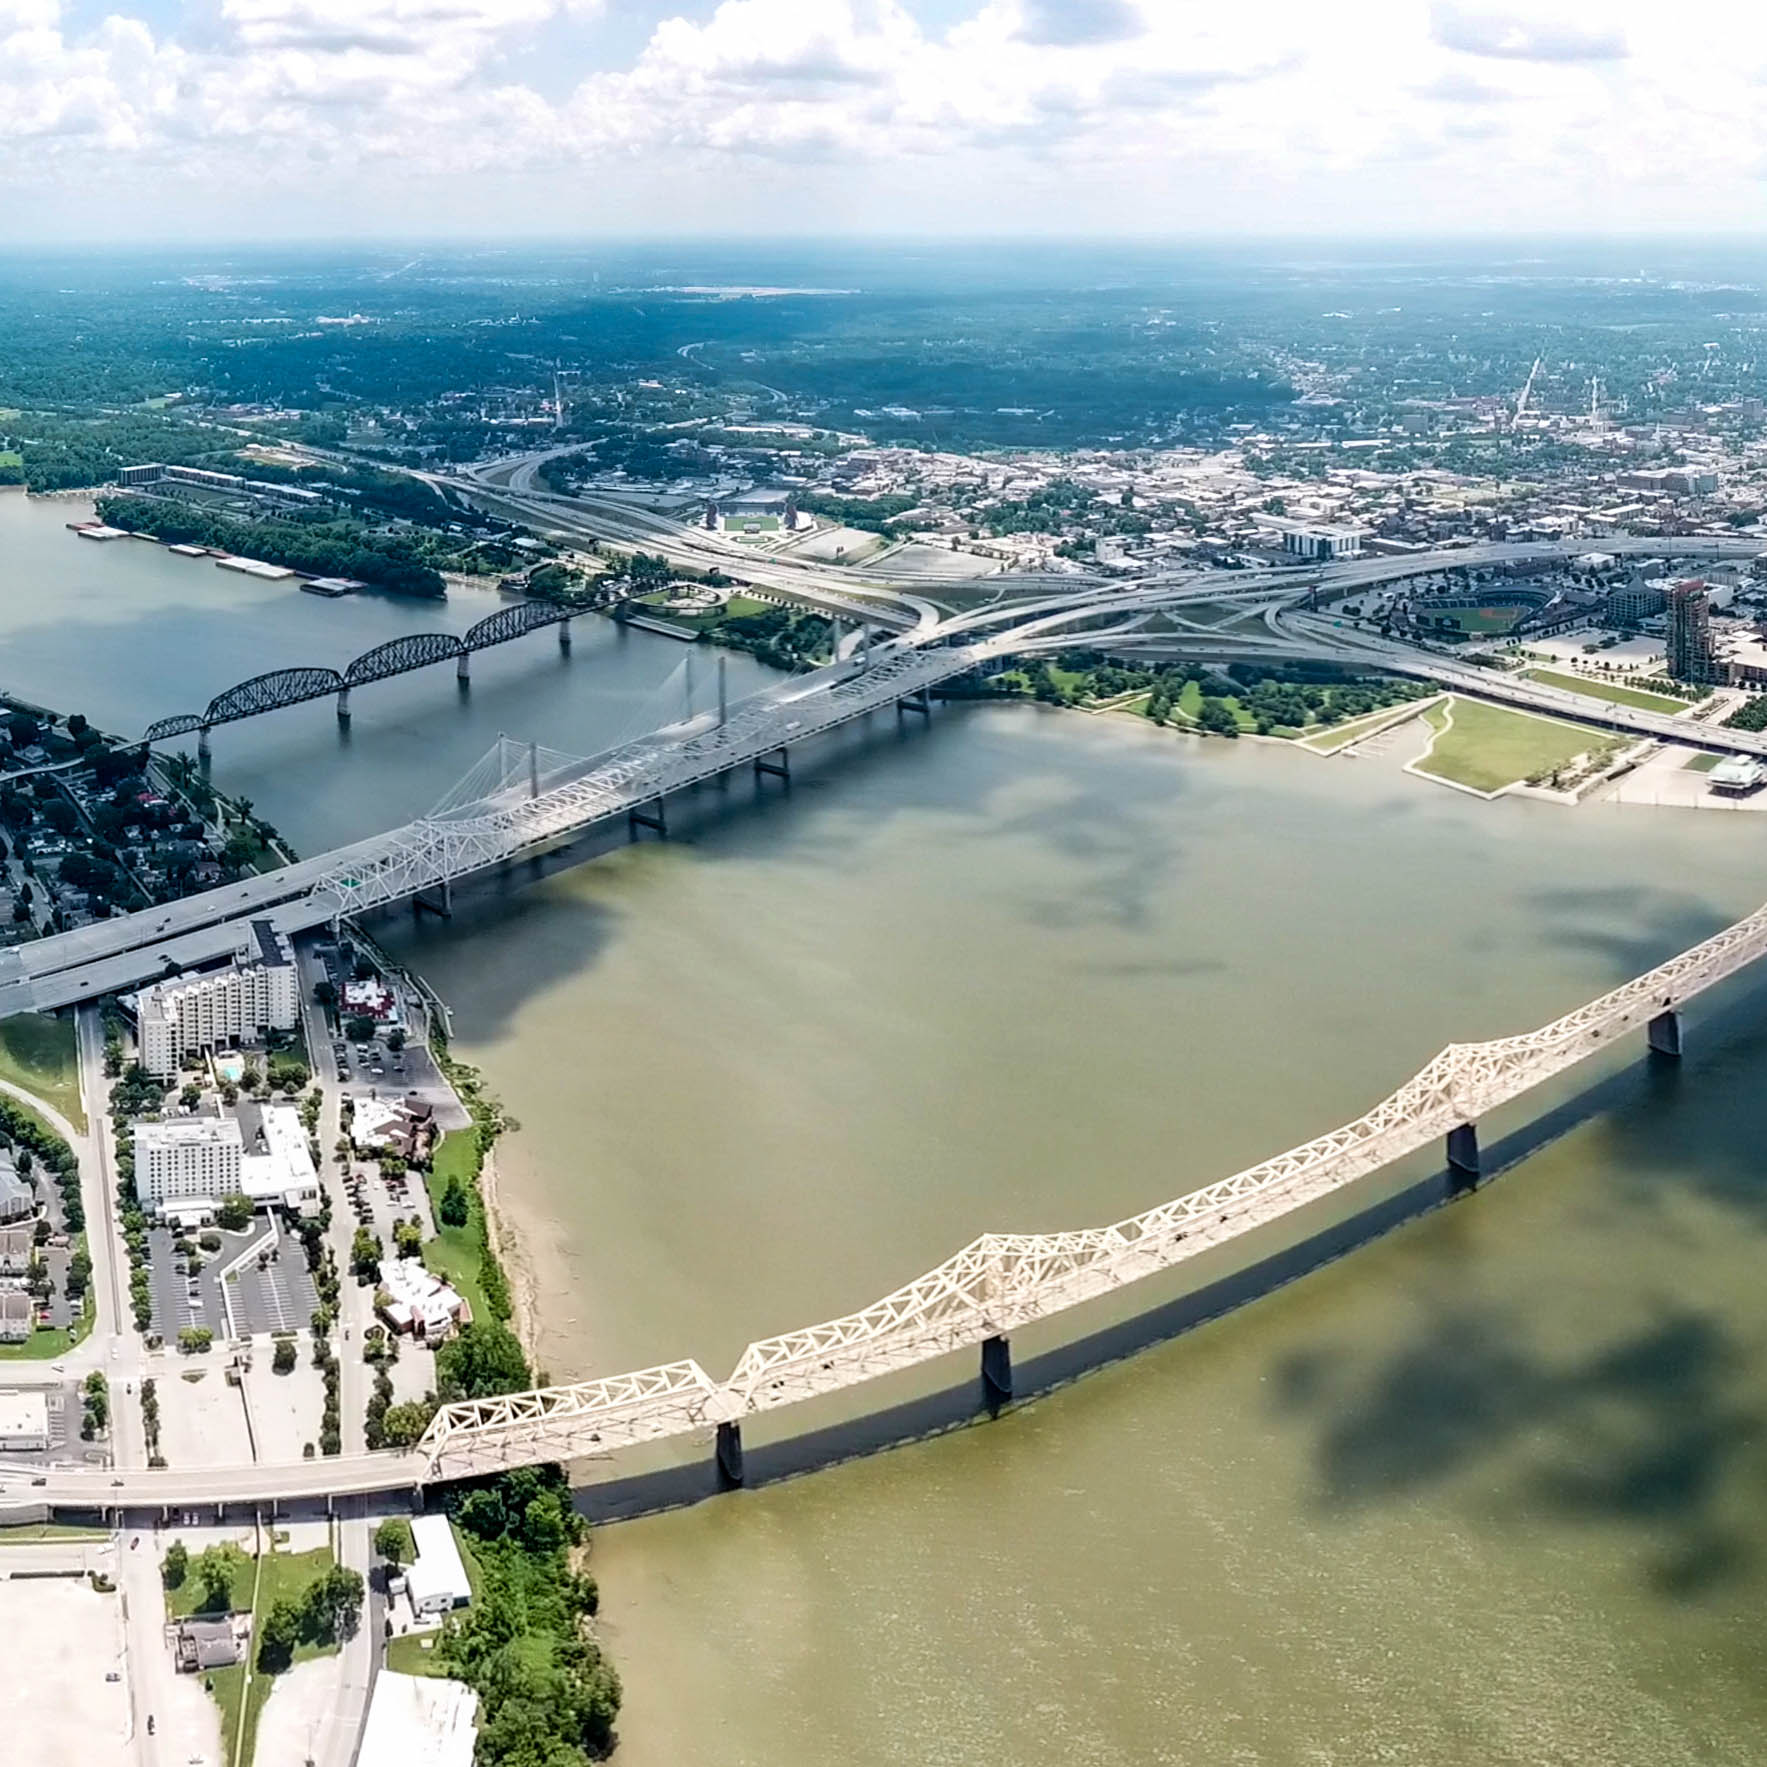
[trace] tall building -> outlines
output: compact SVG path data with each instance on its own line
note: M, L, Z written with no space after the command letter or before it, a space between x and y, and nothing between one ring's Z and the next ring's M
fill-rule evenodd
M267 920L250 922L249 937L228 969L162 983L142 991L137 998L138 1042L142 1067L157 1077L170 1079L186 1059L203 1051L253 1039L268 1029L292 1029L299 1014L299 979L288 942Z
M202 1117L138 1125L134 1135L137 1193L142 1204L150 1210L177 1202L220 1198L240 1193L243 1139L239 1122L231 1117Z
M1689 580L1672 585L1667 594L1667 674L1676 679L1699 683L1715 680L1717 672L1706 585L1701 580Z

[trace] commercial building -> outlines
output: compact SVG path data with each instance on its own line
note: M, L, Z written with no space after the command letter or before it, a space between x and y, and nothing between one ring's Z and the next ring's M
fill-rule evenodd
M470 1585L449 1519L444 1513L415 1516L410 1524L418 1555L405 1574L407 1590L414 1614L423 1617L439 1617L470 1602Z
M200 1117L161 1123L140 1123L134 1134L137 1194L145 1208L164 1211L167 1205L213 1199L241 1193L243 1141L239 1122L230 1117Z
M1291 557L1321 560L1361 557L1365 535L1362 530L1300 521L1259 513L1253 518L1260 527L1281 533L1284 553Z
M379 1309L395 1331L409 1332L413 1337L432 1342L447 1337L456 1324L470 1322L471 1313L462 1295L423 1267L420 1259L395 1258L382 1260L380 1286L384 1296Z
M319 1182L307 1133L296 1107L287 1103L248 1107L241 1114L241 1134L245 1149L240 1162L239 1191L259 1205L277 1205L290 1210L317 1210L320 1201Z
M1742 755L1725 756L1708 774L1709 787L1714 794L1732 797L1740 797L1756 791L1767 779L1767 768L1758 758Z
M1674 584L1667 593L1666 657L1668 674L1673 678L1696 683L1707 682L1715 678L1716 663L1706 585L1697 579Z
M0 1392L0 1452L46 1451L50 1444L46 1394L40 1390Z
M461 1682L439 1677L406 1675L383 1669L375 1678L369 1712L356 1759L357 1767L471 1767L475 1747L478 1694Z
M23 1343L30 1337L34 1326L32 1297L21 1288L0 1288L0 1343Z
M300 1005L298 975L288 941L267 921L252 921L247 940L228 969L162 983L140 992L136 1004L141 1065L156 1077L171 1079L185 1061L204 1052L256 1039L269 1029L290 1029L297 1023Z
M242 1660L248 1644L241 1631L249 1630L249 1616L220 1615L212 1617L194 1616L181 1620L175 1627L174 1648L178 1669L188 1673L198 1673L235 1664Z

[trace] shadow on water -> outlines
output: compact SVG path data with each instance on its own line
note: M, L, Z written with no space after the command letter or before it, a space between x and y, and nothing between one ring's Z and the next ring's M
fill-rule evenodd
M1645 1520L1683 1513L1709 1496L1722 1458L1745 1441L1759 1420L1726 1406L1717 1388L1738 1354L1714 1323L1689 1308L1569 1369L1551 1370L1522 1344L1514 1324L1484 1310L1445 1306L1430 1327L1366 1382L1367 1391L1324 1423L1319 1456L1326 1508L1372 1503L1465 1468L1469 1460L1580 1406L1588 1408L1591 1438L1534 1481L1537 1500L1563 1510ZM1455 1195L1445 1171L1435 1172L1292 1245L1165 1303L1016 1364L1014 1404L1024 1404L1253 1302L1445 1205L1477 1208L1476 1193ZM986 1402L978 1371L975 1379L844 1422L746 1449L747 1486L772 1484L963 1427L985 1426ZM1678 1066L1640 1057L1485 1148L1482 1188L1582 1126L1604 1117L1672 1114L1690 1077ZM577 1504L592 1521L624 1519L702 1501L720 1490L710 1457L701 1463L580 1484ZM1688 1594L1739 1566L1741 1547L1717 1525L1693 1528L1652 1575L1663 1593ZM1701 1023L1699 1048L1685 1066L1727 1066L1739 1037L1752 1048L1767 1040L1767 994L1759 991ZM1282 1405L1291 1411L1336 1406L1345 1382L1323 1356L1294 1357L1278 1372ZM1632 1401L1640 1428L1623 1453L1595 1439L1600 1405L1611 1398Z
M1651 1592L1669 1599L1695 1599L1753 1569L1754 1549L1724 1510L1735 1476L1761 1477L1767 1410L1748 1381L1753 1353L1716 1310L1677 1293L1653 1294L1648 1263L1631 1279L1597 1270L1586 1310L1501 1304L1468 1296L1451 1272L1432 1273L1422 1322L1389 1354L1361 1359L1324 1348L1289 1356L1275 1371L1280 1409L1317 1420L1317 1501L1322 1514L1348 1515L1474 1474L1479 1491L1505 1514L1630 1530L1644 1550L1643 1581ZM1674 1228L1664 1220L1666 1203L1691 1194L1724 1210L1729 1237L1767 1232L1767 1191L1759 1151L1767 1141L1767 1100L1737 1078L1758 1075L1767 1051L1767 996L1757 987L1698 1026L1700 1057L1685 1064L1647 1062L1608 1079L1526 1132L1529 1148L1506 1142L1499 1157L1510 1164L1591 1117L1612 1116L1612 1141L1625 1155L1597 1176L1602 1211L1640 1214L1634 1244ZM1628 1284L1640 1320L1579 1348L1557 1348L1536 1322L1542 1315L1586 1335L1605 1279Z
M669 798L666 810L669 843L714 861L779 847L779 822L829 804L831 792L845 805L863 806L869 836L905 814L979 818L987 794L1004 781L1065 786L1060 803L1007 818L999 832L1036 843L1060 860L1089 867L1085 886L1063 892L1063 904L1028 895L1017 906L1028 925L1071 926L1093 921L1134 928L1146 922L1148 892L1183 859L1182 848L1128 787L1109 797L1088 791L1083 761L1032 772L1016 750L997 769L921 767L903 789L901 760L924 753L951 713L941 713L932 726L879 712L820 738L792 759L793 777L784 781L756 778L745 768ZM448 994L444 970L451 962L472 976L472 1037L492 1042L509 1027L530 994L591 970L618 933L619 909L562 892L533 893L532 885L628 847L633 839L623 819L593 830L566 845L455 886L453 919L442 923L397 907L369 918L379 936ZM521 937L542 940L546 958L481 969L470 954L473 935L510 933L519 927ZM843 828L833 827L818 842L800 840L791 847L792 863L836 874L855 866L855 847ZM1162 771L1147 787L1163 805L1186 783ZM878 775L890 776L890 790L872 788ZM1145 975L1162 969L1155 958L1139 969ZM658 837L645 830L636 837L648 844ZM1193 963L1177 974L1214 967ZM973 764L977 744L965 749Z

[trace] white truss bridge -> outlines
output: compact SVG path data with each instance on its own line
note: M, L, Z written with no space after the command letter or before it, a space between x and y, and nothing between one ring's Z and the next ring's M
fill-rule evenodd
M988 1347L1014 1330L1123 1289L1309 1205L1442 1138L1449 1138L1450 1161L1477 1176L1476 1124L1482 1116L1608 1048L1629 1031L1649 1026L1653 1048L1679 1053L1679 1006L1767 953L1766 906L1702 943L1535 1031L1487 1042L1450 1045L1394 1092L1353 1121L1233 1175L1109 1225L1049 1234L983 1234L935 1268L859 1311L749 1344L727 1381L718 1384L693 1360L582 1383L444 1406L415 1451L421 1479L461 1477L539 1460L594 1457L629 1445L717 1429L726 1442L744 1419L916 1367L965 1348ZM1010 1366L1001 1355L995 1365L1010 1392Z

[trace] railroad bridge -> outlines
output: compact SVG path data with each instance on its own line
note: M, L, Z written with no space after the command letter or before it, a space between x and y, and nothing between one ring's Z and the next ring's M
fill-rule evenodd
M463 635L434 631L410 634L384 642L354 659L342 672L323 666L297 666L270 671L240 683L213 697L201 713L174 714L149 725L141 740L148 745L196 732L201 753L207 751L207 735L215 726L335 695L339 721L349 721L351 689L452 660L456 662L458 680L470 680L470 655L551 626L557 628L560 650L570 650L572 618L585 609L529 600L507 606L476 622Z

